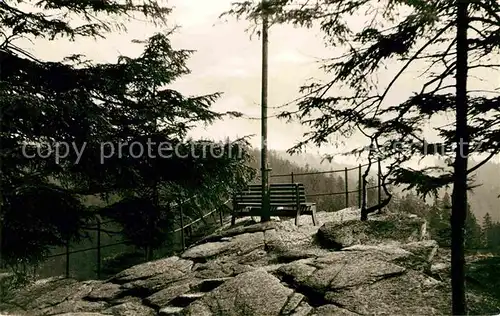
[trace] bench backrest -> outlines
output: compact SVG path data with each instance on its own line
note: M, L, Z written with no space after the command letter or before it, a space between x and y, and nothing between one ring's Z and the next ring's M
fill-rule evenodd
M288 183L276 184L274 183L270 185L270 202L272 206L279 206L294 205L298 203L306 203L305 186L301 183ZM239 205L253 205L261 203L262 197L262 185L249 185L245 191L241 191L234 195L234 202Z

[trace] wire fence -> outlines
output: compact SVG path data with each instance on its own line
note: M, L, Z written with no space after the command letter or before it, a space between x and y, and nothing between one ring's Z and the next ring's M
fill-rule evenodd
M137 251L136 247L132 246L130 241L121 236L120 231L113 231L112 229L117 227L117 223L113 220L102 221L97 217L95 225L86 229L94 233L88 239L95 245L91 247L79 247L79 244L71 245L67 243L63 250L46 257L46 262L37 268L37 274L41 274L45 276L51 276L59 271L64 270L64 274L66 278L74 277L81 278L97 277L100 280L103 276L103 259L106 257L113 257L113 254L126 252L133 253ZM225 225L225 207L231 200L230 198L219 206L210 211L185 224L186 218L183 210L183 206L188 200L173 206L178 209L178 213L180 226L168 233L175 236L173 236L174 243L167 245L169 252L184 251L189 245L189 241L193 242L193 227L207 218L211 218L211 225L215 227L217 224L221 226ZM152 258L148 258L147 249L143 256L136 261L136 263L144 262ZM109 242L113 237L119 239L119 241L113 242ZM104 235L108 237L108 243L103 242ZM78 269L72 269L72 263L78 265ZM87 262L83 267L81 261ZM115 250L105 253L109 249ZM77 260L73 258L79 256ZM93 261L90 257L94 257Z
M380 204L382 199L381 167L380 160L376 162L377 168L377 184L370 186L363 186L363 168L367 167L369 164L360 164L356 167L325 171L321 171L296 173L293 172L285 174L271 174L269 178L289 178L291 184L297 182L297 178L302 176L321 175L326 175L341 174L344 181L344 186L343 191L335 191L305 194L308 198L345 195L344 204L345 208L353 206L350 197L351 194L357 194L357 206L361 208L363 196L366 196L369 190L377 189L377 204ZM358 185L354 188L350 187L351 180L356 180ZM353 171L357 171L357 174L355 178L349 177L349 173Z
M119 232L113 231L117 226L113 220L103 221L97 219L96 225L90 228L93 232L92 239L95 245L91 247L83 247L67 244L63 251L47 256L48 262L45 269L51 272L64 270L64 275L68 278L77 275L84 278L89 278L92 274L100 280L103 276L103 259L114 256L118 253L138 251L135 247L131 245L130 241L124 239ZM362 171L367 164L354 167L335 170L299 173L277 174L270 174L270 178L279 179L288 178L291 183L295 183L299 177L316 175L341 174L344 181L343 191L333 192L306 193L307 198L313 198L329 196L344 196L344 204L346 208L354 205L353 200L350 196L357 193L357 206L361 207L363 195L366 195L368 190L377 189L377 198L379 205L382 197L381 186L381 171L380 162L378 162L377 179L377 184L369 187L362 185ZM185 224L186 218L183 208L186 203L195 197L195 196L173 205L173 209L177 208L179 219L179 227L169 233L177 236L177 244L168 245L170 251L183 251L189 246L189 242L193 242L192 229L195 225L211 217L213 228L225 225L225 207L231 200L230 198L212 210ZM134 263L145 262L148 258L146 253ZM87 262L84 268L88 270L85 274L82 270L81 260ZM119 237L115 242L108 236L114 233ZM353 189L351 180L357 180L358 185ZM72 262L79 264L77 269L71 269ZM107 236L108 243L103 242L103 236ZM357 171L357 175L349 177L353 171ZM205 235L211 230L203 228ZM81 257L74 259L80 253ZM93 260L94 264L87 264Z

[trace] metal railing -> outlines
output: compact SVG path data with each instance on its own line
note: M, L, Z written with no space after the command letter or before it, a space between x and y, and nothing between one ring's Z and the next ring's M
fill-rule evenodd
M349 207L349 194L358 193L358 207L361 207L363 195L365 197L368 190L377 189L377 196L378 204L381 204L382 195L381 172L381 165L379 160L377 163L377 184L369 187L362 186L362 169L370 164L363 164L365 165L360 164L356 167L347 168L334 170L297 173L292 172L287 174L271 174L269 178L289 177L292 183L294 183L297 176L320 175L343 173L344 183L344 191L307 194L307 197L319 197L326 196L345 195L345 208ZM358 188L352 190L349 186L349 171L355 171L358 170L357 176Z
M102 254L101 250L106 248L123 245L129 245L131 244L129 240L124 240L119 242L106 244L101 244L102 234L107 231L101 229L103 225L117 222L113 220L110 220L102 222L99 217L95 217L97 222L95 227L86 228L95 230L97 236L96 241L97 245L93 247L83 248L84 249L71 250L70 243L66 243L65 251L60 253L50 255L45 258L47 259L65 256L65 274L66 278L70 278L70 269L71 255L84 252L96 250L96 270L97 278L101 278L102 266ZM230 198L212 210L200 216L194 220L188 223L184 224L184 217L183 206L189 201L196 197L196 195L177 204L173 204L173 209L178 208L179 210L180 227L177 228L168 233L172 234L181 233L181 249L183 252L186 248L186 236L185 231L209 216L214 215L218 210L219 214L219 222L222 227L224 224L224 206L232 200Z

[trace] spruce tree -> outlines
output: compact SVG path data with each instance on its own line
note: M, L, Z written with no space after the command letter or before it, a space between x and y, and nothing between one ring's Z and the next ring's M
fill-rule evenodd
M492 220L490 213L486 213L483 219L482 228L483 229L484 243L485 247L490 250L494 248L494 224Z
M479 250L482 246L482 232L481 227L478 222L474 214L471 209L470 205L468 205L465 226L465 248L472 251Z
M447 192L444 197L441 201L437 198L436 198L433 205L430 210L427 218L429 222L429 226L432 238L436 240L441 247L451 247L451 233L450 210L450 198Z

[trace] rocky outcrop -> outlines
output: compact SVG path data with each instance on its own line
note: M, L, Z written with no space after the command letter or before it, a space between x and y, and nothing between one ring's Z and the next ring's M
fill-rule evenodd
M294 291L281 283L279 279L263 269L257 269L239 275L226 282L222 285L199 300L188 306L186 310L186 315L226 315L230 316L249 315L260 315L264 316L279 315L282 309L286 309L287 307L293 311L295 307L288 307L290 301L294 293Z
M426 230L426 221L417 217L398 215L387 216L370 217L368 221L360 221L359 218L339 222L333 221L325 223L318 231L318 239L324 247L334 250L336 250L356 244L374 244L400 242L405 243L424 240L428 238Z
M108 280L79 282L60 278L41 280L23 289L16 291L8 301L0 303L0 310L21 315L64 315L68 316L137 315L270 315L318 316L329 315L436 315L449 314L450 304L449 277L444 273L437 273L435 260L437 244L422 233L424 223L418 218L400 218L393 224L394 218L375 216L369 221L362 223L354 219L359 210L348 209L335 213L318 213L318 219L325 224L319 228L310 224L310 216L303 216L300 227L296 227L292 220L255 224L243 219L234 228L227 227L208 237L179 255L138 265L123 271ZM476 295L477 302L492 310L499 307L490 301L485 305L481 295Z

